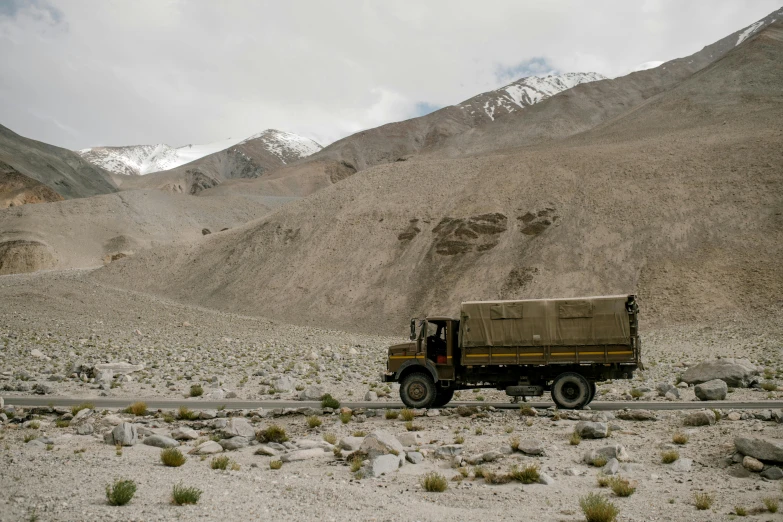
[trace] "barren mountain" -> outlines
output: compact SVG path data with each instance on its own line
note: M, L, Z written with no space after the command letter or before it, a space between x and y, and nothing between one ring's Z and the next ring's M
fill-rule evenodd
M417 161L382 164L284 207L258 221L192 245L158 250L116 263L93 274L99 280L212 307L300 322L385 332L398 331L408 317L425 313L455 313L461 300L639 292L647 321L720 320L736 314L761 314L780 305L783 273L779 260L783 250L783 188L781 184L783 117L783 21L759 29L710 64L698 66L696 57L623 78L581 85L523 111L553 111L548 105L562 106L570 132L591 121L586 88L602 90L610 109L596 116L592 131L568 139L552 140L484 155L455 158L419 157ZM673 85L691 69L702 70ZM720 44L702 50L718 54ZM631 97L628 82L640 87ZM517 137L536 135L521 129ZM551 132L563 131L552 121Z
M188 145L176 148L165 144L110 147L94 147L76 151L86 160L115 174L130 175L142 175L172 169L199 159L251 141L256 142L256 147L261 148L266 152L279 158L282 164L290 163L316 152L323 147L312 140L294 134L273 129L269 129L244 139L227 139L207 144L197 145Z
M114 179L122 189L156 189L194 195L204 190L218 185L227 179L253 179L298 160L321 147L313 141L288 133L272 130L267 130L221 151L209 154L196 160L171 169L142 176L126 176L114 175Z
M50 193L53 191L66 199L86 197L99 194L108 194L118 190L110 177L109 173L84 161L74 152L23 137L0 125L0 209L13 203L15 205L31 202L50 201L60 199Z

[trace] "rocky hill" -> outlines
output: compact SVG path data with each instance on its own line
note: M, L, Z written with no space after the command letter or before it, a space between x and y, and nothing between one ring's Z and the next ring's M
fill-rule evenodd
M74 152L20 136L6 127L0 126L0 208L31 202L53 201L59 199L53 192L65 199L79 198L115 192L117 189L108 172L85 161Z
M783 249L781 166L783 55L782 21L761 24L737 46L733 35L691 57L625 77L580 85L524 110L525 117L507 117L458 137L471 150L489 152L490 137L501 141L492 152L459 157L420 156L414 161L384 163L286 206L256 222L187 247L163 249L110 265L94 274L95 279L212 307L300 322L379 332L398 332L409 317L426 313L455 313L461 300L634 292L640 294L647 322L727 318L734 314L761 314L778 303L783 281L779 260ZM361 150L358 141L344 142L369 162L380 149ZM604 111L595 111L596 93L602 95ZM397 124L400 140L416 141ZM517 140L531 144L497 150ZM542 131L535 128L550 114L549 125ZM589 124L593 130L574 135ZM504 131L516 133L504 142ZM372 130L378 139L385 130Z

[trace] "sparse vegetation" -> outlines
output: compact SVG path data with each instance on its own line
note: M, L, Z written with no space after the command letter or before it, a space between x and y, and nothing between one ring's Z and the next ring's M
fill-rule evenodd
M256 434L257 440L261 442L267 442L282 443L288 441L289 439L284 428L277 425L271 425L263 430L259 430Z
M680 432L678 432L674 434L672 439L673 443L677 444L682 445L686 444L689 440L689 436L687 434Z
M219 456L213 458L210 464L211 469L215 469L224 470L229 469L234 471L238 471L240 469L240 465L228 457L226 456Z
M400 416L404 421L408 421L408 422L413 420L415 416L413 410L406 408L405 408L400 411Z
M766 391L776 391L778 388L777 384L771 381L766 381L762 383L761 384L761 388Z
M28 425L29 428L34 430L38 430L40 427L40 422L38 421L30 421Z
M575 446L580 444L582 440L581 436L577 431L573 431L569 439L569 444Z
M696 492L694 495L694 499L695 505L698 510L705 510L709 509L712 505L714 501L712 495L707 492Z
M448 482L444 476L435 472L430 472L422 477L421 484L425 491L432 492L441 492L445 491L448 487Z
M334 398L333 398L331 394L325 393L321 398L321 404L323 408L327 408L336 409L340 407L340 402Z
M199 397L203 395L203 388L200 384L195 384L190 387L190 391L189 393L190 397Z
M762 500L766 509L771 513L776 513L779 508L779 500L774 497L767 497Z
M634 388L630 390L630 394L632 398L636 399L640 398L644 396L644 392L636 388Z
M399 417L399 411L395 410L386 410L385 413L385 417L387 420L391 420L396 419Z
M352 412L348 411L340 413L340 419L343 424L346 424L350 422L352 418Z
M486 483L496 485L505 484L511 482L512 478L510 474L506 474L491 472L493 471L483 470L483 477Z
M475 428L475 434L478 435L482 435L483 433L483 428L479 426Z
M95 407L93 403L83 403L78 405L72 406L71 411L72 415L75 416L77 415L79 411L86 409L94 410Z
M365 431L359 430L352 433L353 438L354 437L364 437L368 434Z
M132 480L127 480L117 479L114 483L106 486L106 495L109 505L116 506L121 506L129 503L135 494L136 490L136 483Z
M520 437L514 436L509 439L509 443L513 451L517 451L519 450L519 446L521 442L519 438Z
M674 462L679 459L679 452L676 450L668 450L661 453L661 459L664 464L669 464Z
M631 482L627 479L620 476L614 476L610 481L609 485L614 493L618 496L623 497L627 497L633 494L636 490L636 484Z
M337 442L337 438L335 434L333 433L325 433L322 437L324 441L328 442L330 444L335 445Z
M540 478L540 469L538 464L531 464L520 469L516 466L512 466L510 474L511 478L524 484L530 484L537 483Z
M139 401L132 404L127 407L124 411L127 414L132 414L136 416L144 416L148 414L147 403Z
M196 504L200 498L203 490L193 487L186 487L180 484L173 486L172 495L172 503L176 505Z
M606 465L608 461L606 457L602 455L597 455L599 456L594 457L591 462L591 465L595 467L602 467Z
M311 416L307 418L307 424L310 429L313 429L318 427L322 425L322 423L321 419L317 416Z
M413 421L409 421L405 423L405 427L407 431L421 431L423 427L414 424Z
M166 448L161 451L160 456L161 461L165 466L170 467L177 467L181 466L185 463L187 459L181 452L178 448Z
M532 417L536 416L536 412L531 406L527 404L523 404L520 408L520 415L523 416Z
M181 420L196 420L199 416L198 412L194 412L183 405L184 406L180 406L177 412L177 418Z
M735 509L735 514L742 517L747 516L747 510L745 507L741 506L735 506L734 511Z
M56 427L61 428L65 428L69 427L71 421L62 419L57 419L55 422Z
M270 469L275 470L281 469L283 464L281 460L271 460L269 466L270 464Z
M597 481L597 485L602 488L607 487L610 485L611 481L611 477L606 475L603 473L598 473L596 477Z
M579 499L580 506L585 516L586 522L615 522L619 513L618 508L610 501L605 497L597 493L590 493Z
M350 468L351 472L358 472L361 467L363 462L362 455L358 454L359 453L354 453L351 457L349 461Z
M461 435L456 435L454 439L455 444L463 444L465 440L463 436Z

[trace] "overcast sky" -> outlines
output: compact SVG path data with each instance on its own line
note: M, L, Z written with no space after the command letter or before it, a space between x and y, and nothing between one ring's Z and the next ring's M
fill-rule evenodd
M362 129L413 117L535 73L595 71L610 76L623 75L639 63L686 56L780 8L782 0L610 0L574 1L544 0L312 1L155 0L0 0L0 123L25 136L72 149L101 145L165 143L175 146L248 136L270 127L301 134L326 144Z

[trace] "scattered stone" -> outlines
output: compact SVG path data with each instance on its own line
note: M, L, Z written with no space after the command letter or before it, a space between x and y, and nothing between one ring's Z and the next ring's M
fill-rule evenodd
M663 397L669 392L674 393L679 397L679 392L677 388L673 385L669 383L660 383L656 385L656 389L659 395Z
M53 394L55 390L51 385L43 383L36 383L33 388L36 393L42 395L46 395Z
M575 431L584 439L595 439L608 437L609 431L608 427L606 423L584 421L580 421L575 427Z
M675 393L670 391L665 394L665 399L671 401L677 400L680 398L679 393L680 392Z
M538 455L544 455L545 451L542 442L538 440L528 439L520 442L517 450L527 455L535 456Z
M618 460L614 458L608 460L606 464L602 467L601 472L606 475L614 475L618 473L620 468L620 465Z
M273 380L272 384L274 388L279 391L291 391L295 389L296 383L294 379L288 376L282 376Z
M685 417L684 424L688 426L706 426L715 424L717 420L714 412L706 410L701 410L689 413Z
M445 458L455 456L461 454L463 450L463 446L459 444L451 444L438 447L435 451L435 455L440 458Z
M649 410L635 410L625 409L617 413L617 418L624 420L637 421L656 421L657 417L655 413Z
M745 456L743 459L742 464L744 468L752 472L760 472L764 469L764 464L760 461L750 456Z
M696 385L694 389L696 395L700 400L705 401L724 400L728 392L728 385L722 380L718 379L714 379L703 383Z
M322 448L312 448L310 449L306 449L293 451L282 456L281 459L284 462L290 462L307 460L318 457L326 455Z
M279 451L276 450L266 445L259 445L254 454L274 457L279 455Z
M171 432L171 437L176 440L195 440L199 438L199 434L196 430L184 427L180 427Z
M39 350L37 349L32 349L30 353L31 356L36 358L48 360L49 358Z
M424 456L419 452L407 452L406 455L406 460L412 464L417 464L421 463L424 459Z
M210 440L199 445L189 452L190 454L201 455L207 455L212 454L219 453L223 452L223 447L215 441Z
M456 412L459 416L464 417L468 417L474 415L478 413L478 408L471 406L467 406L461 405L456 408Z
M769 466L760 473L760 476L766 479L775 481L783 479L783 470L776 466Z
M133 423L123 422L115 427L110 433L110 440L109 444L116 445L120 444L123 446L134 446L138 441L137 428Z
M624 447L620 444L614 444L589 451L584 455L584 462L590 464L599 456L609 459L615 458L619 461L624 462L630 459L629 455Z
M143 444L155 447L164 448L179 447L179 442L172 438L163 435L155 434L150 436L146 437L142 440Z
M378 397L376 392L372 391L368 391L365 395L364 400L367 401L377 401Z
M361 452L366 453L371 460L380 455L384 455L395 452L398 456L403 454L404 448L398 439L389 433L381 430L376 430L365 437L360 447Z
M221 431L221 435L225 438L230 438L238 436L247 438L252 440L255 436L255 431L251 424L245 419L241 417L233 417L228 419L225 426ZM219 420L225 420L224 418Z
M500 459L504 457L504 454L499 451L493 450L486 452L481 455L481 459L485 462L493 462ZM542 451L540 454L543 454L543 449ZM540 453L535 454L538 455Z
M309 386L299 394L299 399L305 401L320 401L322 397L325 393L323 386L313 385Z
M420 434L416 432L403 432L405 433L398 434L397 438L402 445L406 447L410 447L418 445L422 442Z
M118 375L122 375L139 371L144 370L144 364L135 365L125 362L112 362L108 363L96 364L93 371L97 374L97 372L108 370Z
M736 437L734 442L736 448L742 455L749 456L762 461L783 463L783 442L759 437Z
M740 465L734 465L729 468L728 473L731 476L737 478L747 478L751 476L751 472L746 469Z
M91 435L94 431L94 424L91 422L86 422L76 426L76 433L79 435Z
M754 382L759 374L758 368L746 359L734 359L729 358L723 359L705 361L689 368L682 376L682 381L689 384L702 384L717 379L721 380L729 386L747 388Z
M365 438L359 437L343 437L338 444L338 448L351 452L359 450Z
M369 474L373 477L376 477L396 471L401 465L402 459L399 457L391 454L379 456L373 459L368 467Z
M231 451L240 449L248 446L249 442L247 438L240 436L237 436L219 441L219 443L224 450Z
M672 470L679 473L685 473L690 472L692 468L693 460L689 458L680 458L674 462L671 467Z
M741 420L741 414L738 412L730 412L727 416L726 418L731 421L737 421Z

